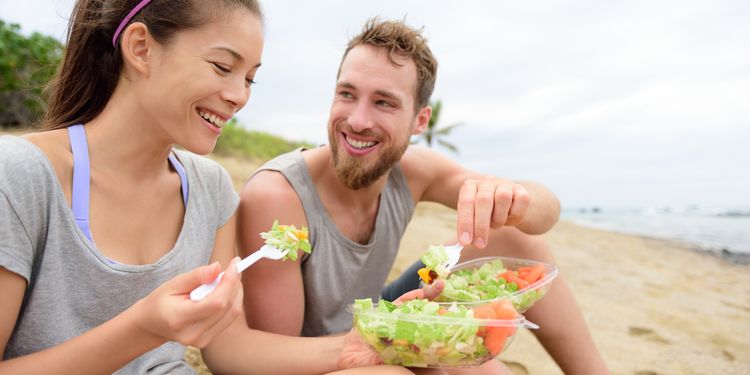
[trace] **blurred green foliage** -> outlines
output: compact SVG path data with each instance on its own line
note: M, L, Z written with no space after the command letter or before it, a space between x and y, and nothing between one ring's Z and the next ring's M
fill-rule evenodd
M316 146L306 142L289 141L281 137L262 132L244 129L234 117L222 128L222 132L215 147L214 153L221 155L232 156L238 156L256 158L263 160L268 160L278 155L295 149L301 147L311 148Z
M63 50L62 44L54 38L35 32L28 37L21 34L19 24L9 24L0 19L0 126L16 127L36 122L47 108L42 94L44 87L52 77L60 62Z

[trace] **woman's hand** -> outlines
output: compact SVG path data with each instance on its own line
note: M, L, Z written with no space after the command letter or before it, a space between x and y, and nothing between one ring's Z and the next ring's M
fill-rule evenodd
M242 288L236 265L239 258L234 258L227 268L217 288L201 301L193 301L188 297L191 291L202 284L212 282L221 271L219 263L200 267L171 279L134 305L140 315L139 324L146 333L166 341L173 341L203 349L215 337L233 322L242 313Z

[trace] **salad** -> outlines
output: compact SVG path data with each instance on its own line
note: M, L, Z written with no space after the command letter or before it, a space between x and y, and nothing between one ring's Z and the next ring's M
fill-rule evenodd
M281 259L295 261L298 257L298 250L310 254L313 249L308 239L309 235L308 230L305 226L300 229L296 229L294 225L279 225L277 220L275 220L272 227L269 231L260 233L261 237L266 240L266 244L273 246L282 251L288 250L288 253Z
M518 311L525 311L544 295L547 290L546 286L557 273L548 276L546 271L545 264L533 262L529 265L519 267L514 270L506 269L501 258L485 262L477 268L467 268L455 270L445 280L445 289L437 299L441 301L479 301L509 298ZM544 279L545 283L537 283ZM529 288L532 284L536 288Z
M421 262L426 266L418 270L418 275L425 283L430 284L438 278L445 278L451 271L445 266L449 261L448 256L442 244L435 246L430 246L421 258Z
M371 299L358 299L353 303L354 325L363 341L379 354L386 364L420 367L458 367L479 365L499 355L514 335L518 326L523 325L525 321L513 308L509 301L496 301L472 307L456 304L439 303L421 299L410 300L399 305L382 300L375 306Z

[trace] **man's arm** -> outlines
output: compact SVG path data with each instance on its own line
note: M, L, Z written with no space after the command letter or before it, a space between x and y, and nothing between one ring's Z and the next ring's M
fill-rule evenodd
M416 201L433 201L458 210L458 239L465 232L470 231L473 244L483 248L476 240L482 238L487 241L489 229L504 226L513 226L528 234L540 234L549 230L559 219L560 205L558 199L547 189L537 183L529 182L518 182L470 171L444 156L430 149L411 146L402 159L401 163Z
M304 317L304 306L305 300L300 259L296 261L285 260L283 261L262 259L243 272L244 304L247 321L250 327L269 332L295 336L300 336ZM293 188L281 173L272 171L262 171L251 178L241 191L241 201L239 209L239 221L237 235L240 255L244 257L257 250L265 243L259 234L270 229L275 219L281 224L294 225L299 228L308 225L301 202Z

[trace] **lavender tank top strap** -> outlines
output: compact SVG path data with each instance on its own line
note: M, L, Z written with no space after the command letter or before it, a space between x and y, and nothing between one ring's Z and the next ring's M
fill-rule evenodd
M188 184L187 175L185 170L183 166L175 156L173 151L169 156L168 159L171 164L179 176L181 181L181 189L185 208L187 208L188 198L189 194L188 193Z
M67 127L69 136L73 158L73 181L71 201L72 209L76 223L89 240L93 243L93 239L90 231L89 222L90 171L88 147L85 131L82 124L77 124Z
M87 140L85 130L82 124L77 124L67 127L69 136L73 158L73 178L71 204L74 217L77 225L89 240L94 243L89 224L90 184L90 165ZM187 208L188 196L188 183L186 170L172 152L167 158L180 177L183 202Z

